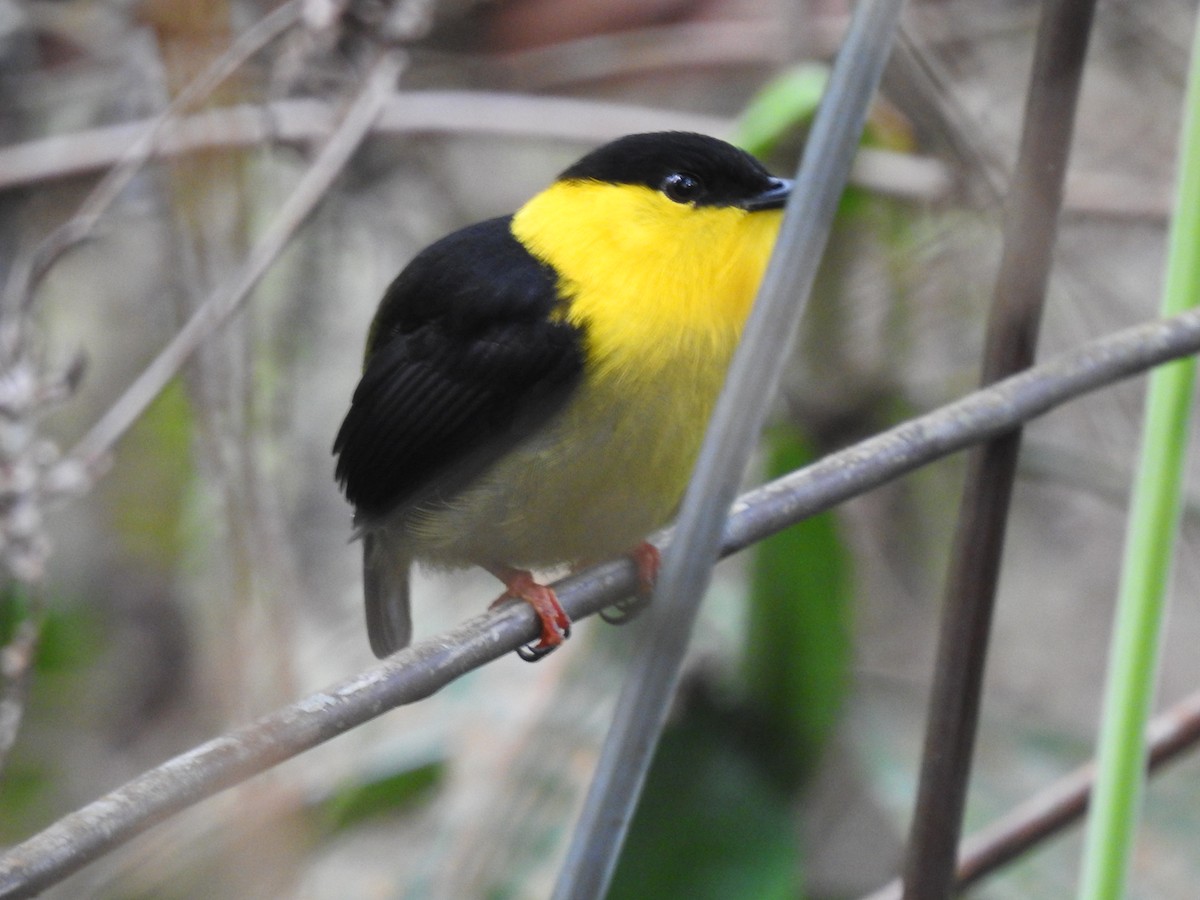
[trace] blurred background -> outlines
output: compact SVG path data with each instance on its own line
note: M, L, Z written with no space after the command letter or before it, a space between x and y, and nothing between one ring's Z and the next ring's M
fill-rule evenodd
M511 211L591 146L622 133L663 128L701 130L742 141L781 175L793 172L817 95L850 11L847 0L305 1L295 22L186 113L235 107L264 110L262 134L202 127L205 146L166 154L142 167L91 231L37 282L22 352L48 373L87 359L77 391L38 420L41 435L72 448L209 294L237 269L314 156L313 137L345 108L383 45L407 47L394 104L233 321L218 332L116 447L106 476L48 513L43 635L0 781L0 842L15 842L168 757L369 665L349 509L335 488L330 447L357 378L367 325L385 285L419 248L458 226ZM722 564L703 610L684 684L612 891L612 897L860 897L896 874L911 811L944 572L962 473L955 457L850 502ZM168 821L49 892L52 897L538 898L548 895L602 740L637 622L619 630L592 619L578 625L568 647L531 667L511 656ZM998 262L1004 181L1014 159L1040 3L1025 0L912 0L817 286L777 415L747 483L761 481L963 394L976 385L985 311ZM966 830L971 831L1091 757L1143 390L1140 378L1071 404L1029 427L1007 546ZM246 0L0 0L0 273L8 278L42 238L70 217L137 134L116 126L149 120L275 6ZM1194 1L1114 0L1100 5L1089 57L1040 356L1156 315ZM1187 757L1150 786L1130 897L1191 898L1199 881L1200 762ZM1200 616L1195 501L1186 518L1159 692L1161 706L1196 689ZM979 898L1066 897L1075 882L1080 833L1073 829L971 890ZM472 571L416 581L416 638L427 638L482 609L498 591L491 577ZM14 640L28 598L10 579L0 620L5 641Z

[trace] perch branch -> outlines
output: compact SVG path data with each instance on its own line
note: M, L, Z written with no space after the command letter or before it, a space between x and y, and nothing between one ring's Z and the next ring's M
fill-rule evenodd
M401 652L362 673L172 759L62 819L0 856L0 898L29 896L52 885L174 813L400 705L423 699L461 675L535 640L539 626L529 605L513 601L465 622L457 628ZM1200 351L1200 310L1114 333L841 451L742 496L734 505L723 534L722 554L731 554L796 522L968 446L1004 432L1076 397L1164 362ZM623 560L603 564L555 585L562 603L574 621L589 616L633 591L637 580L631 561Z

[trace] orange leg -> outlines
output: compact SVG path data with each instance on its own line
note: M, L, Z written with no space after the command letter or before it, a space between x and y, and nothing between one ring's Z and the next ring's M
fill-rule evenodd
M523 600L533 607L541 622L542 630L539 642L535 645L518 648L518 656L527 661L536 661L556 648L570 635L571 622L552 589L536 582L530 572L505 566L486 566L487 570L504 582L507 591L491 604L493 607L511 598Z
M631 551L630 555L634 562L637 570L638 586L637 596L642 599L647 600L652 596L661 564L661 555L659 549L648 542L643 541Z
M636 568L638 585L635 597L623 600L600 613L601 618L610 624L617 625L625 624L640 614L651 599L661 563L661 554L657 547L644 541L628 553Z

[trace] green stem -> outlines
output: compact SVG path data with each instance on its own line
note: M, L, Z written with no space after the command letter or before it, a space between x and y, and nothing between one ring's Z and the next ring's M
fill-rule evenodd
M1145 733L1157 670L1159 638L1179 516L1195 369L1194 357L1160 367L1150 377L1139 468L1135 480L1113 635L1098 757L1098 775L1087 828L1079 895L1080 900L1118 900L1124 895L1146 766ZM1179 181L1170 238L1163 307L1165 317L1200 303L1200 20L1193 46L1180 147Z

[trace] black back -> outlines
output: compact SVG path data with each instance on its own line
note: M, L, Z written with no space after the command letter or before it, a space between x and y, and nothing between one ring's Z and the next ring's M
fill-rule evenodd
M387 289L371 329L364 372L333 447L338 456L336 476L361 519L368 523L397 509L447 499L562 407L583 375L582 335L577 328L548 316L558 301L555 271L532 257L510 232L511 216L478 223L441 239L416 256Z

